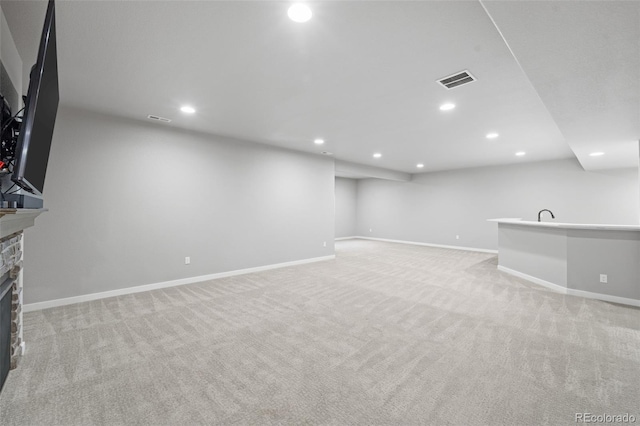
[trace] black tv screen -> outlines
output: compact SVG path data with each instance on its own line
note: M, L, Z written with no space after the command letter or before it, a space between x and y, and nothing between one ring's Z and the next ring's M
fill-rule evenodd
M54 0L49 0L44 26L39 47L37 61L31 72L29 85L24 113L16 148L16 161L11 179L22 188L36 195L42 195L51 144L57 114L59 99L57 59L55 18L55 7Z

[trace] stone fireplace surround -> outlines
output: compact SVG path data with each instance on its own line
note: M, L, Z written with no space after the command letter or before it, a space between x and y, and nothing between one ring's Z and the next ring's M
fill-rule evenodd
M20 231L0 239L0 283L9 287L11 302L11 343L10 348L11 370L17 367L18 358L22 352L22 289L22 276L21 272L22 264L22 242L23 232Z
M10 327L11 331L10 355L10 368L15 369L18 365L19 359L25 348L22 323L23 284L22 273L23 249L23 230L34 225L36 217L47 209L0 209L0 292L4 293L5 288L10 293L11 303Z

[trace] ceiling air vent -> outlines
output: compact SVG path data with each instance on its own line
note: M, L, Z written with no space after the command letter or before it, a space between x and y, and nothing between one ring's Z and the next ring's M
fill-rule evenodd
M439 80L438 79L438 83L445 87L445 88L450 89L472 82L476 81L475 77L472 76L469 72L465 70L454 74Z
M148 115L148 119L167 123L171 122L171 119L161 117L153 115Z

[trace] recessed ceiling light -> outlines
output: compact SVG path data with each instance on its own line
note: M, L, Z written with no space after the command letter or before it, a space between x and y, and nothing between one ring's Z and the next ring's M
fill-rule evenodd
M316 139L315 138L314 143L317 145L321 145L325 143L326 142L322 139L318 139L320 138Z
M526 155L526 152L520 151L521 152L516 152L515 155L518 156L522 156Z
M438 108L443 111L451 110L455 108L455 104L451 103L445 103Z
M288 15L290 19L296 22L302 23L307 21L312 18L312 13L310 8L304 4L296 3L291 6L288 10Z
M500 135L497 133L488 133L486 136L486 138L491 139L497 138Z
M418 169L419 168L423 168L424 166L424 164L420 163L421 164L417 164Z
M593 157L600 156L604 155L604 152L595 152L588 154Z
M182 106L180 109L182 112L192 114L190 113L195 113L196 110L193 107L189 106Z
M373 156L375 158L381 158L382 154L380 153L374 153Z

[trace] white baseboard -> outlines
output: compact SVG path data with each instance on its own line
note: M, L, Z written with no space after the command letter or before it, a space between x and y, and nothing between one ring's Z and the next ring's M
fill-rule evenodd
M347 237L340 237L333 239L336 241L346 240L360 238L356 236L349 236Z
M568 294L566 287L523 273L500 265L496 268L501 271L509 274L526 280L550 289L563 294Z
M640 307L640 300L610 295L579 290L564 287L560 285L549 282L499 265L498 270L548 288L560 293L574 296L587 298L622 304L633 306Z
M159 289L189 284L222 278L246 274L315 262L335 259L335 255L324 256L268 265L205 275L131 287L115 290L89 294L23 305L23 311L28 312L89 301Z
M627 298L616 296L609 295L573 289L568 289L567 294L575 296L593 299L622 304L640 307L640 300Z
M396 240L379 238L360 236L350 237L353 238L370 240L388 242L404 244L433 247L458 250L480 252L487 253L496 254L499 252L496 250L484 249L459 246L444 245L428 243L408 241L402 240Z

